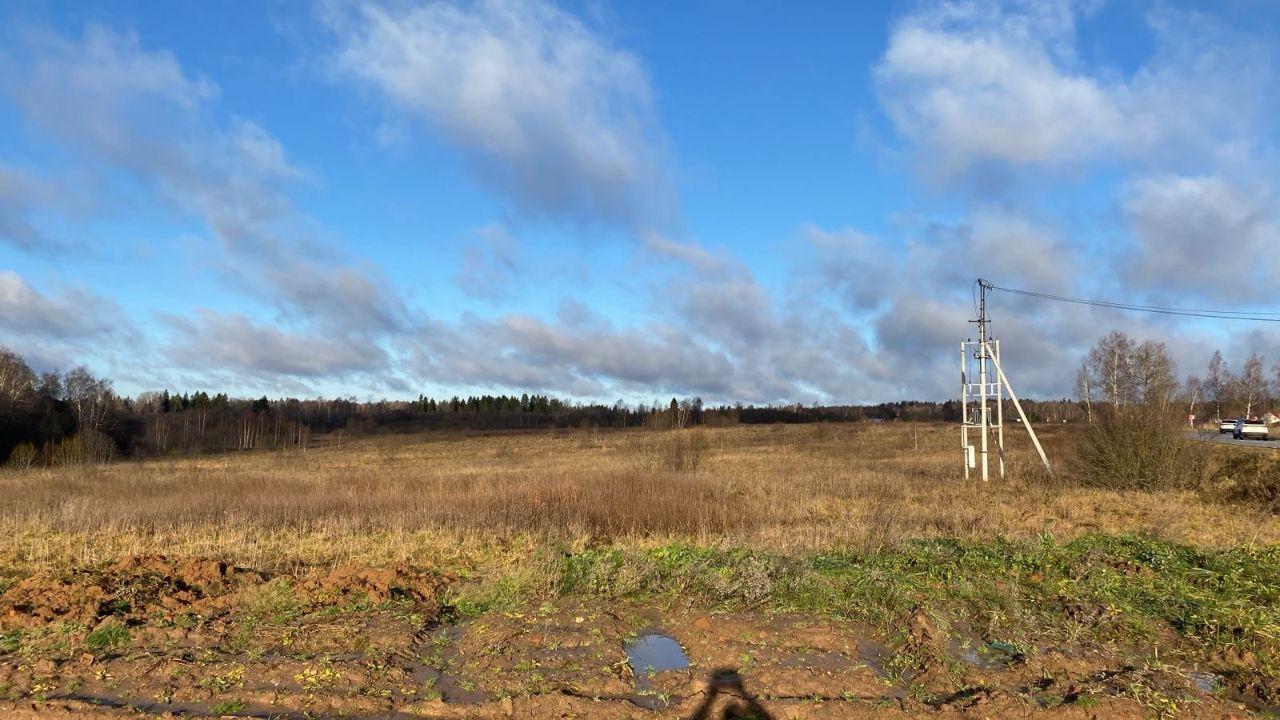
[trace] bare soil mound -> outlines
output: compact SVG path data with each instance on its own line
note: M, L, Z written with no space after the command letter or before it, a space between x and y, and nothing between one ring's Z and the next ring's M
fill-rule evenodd
M437 596L448 582L447 578L411 567L401 562L389 567L381 568L353 565L336 568L325 576L301 582L297 588L301 597L319 601L342 600L363 597L373 604L396 600L407 600L418 606L431 605L438 606Z
M58 573L39 573L25 578L0 595L0 632L56 622L90 625L111 616L130 624L140 624L147 618L171 618L179 614L197 614L207 618L219 616L235 608L242 594L269 581L266 574L209 558L145 555L124 557L106 567ZM390 567L344 566L319 577L292 582L294 591L304 604L325 603L363 598L373 605L393 600L406 600L433 615L440 609L437 597L447 581L431 573L400 564Z
M218 600L245 588L258 585L266 579L262 574L215 560L188 557L170 558L159 555L125 557L102 569L78 570L63 574L39 573L22 580L0 596L0 630L39 625L55 621L66 621L79 624L90 623L107 616L129 619L196 609L207 612L225 609L226 605Z

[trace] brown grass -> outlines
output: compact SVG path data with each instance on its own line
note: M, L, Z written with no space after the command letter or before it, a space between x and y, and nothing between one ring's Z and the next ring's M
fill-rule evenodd
M493 562L518 563L535 548L558 542L571 547L618 541L644 545L674 540L795 552L843 547L880 548L912 537L1025 538L1050 532L1061 540L1091 532L1149 532L1187 543L1218 546L1280 542L1280 527L1271 514L1204 502L1191 491L1127 492L1045 483L1026 439L1010 432L1010 478L985 484L960 479L958 429L950 425L865 425L758 426L664 432L590 430L480 436L434 434L367 439L317 451L237 454L0 473L0 566L11 571L101 561L122 555L153 552L218 556L267 570L348 561L418 560L463 569ZM1061 457L1070 439L1065 428L1044 429L1051 456Z

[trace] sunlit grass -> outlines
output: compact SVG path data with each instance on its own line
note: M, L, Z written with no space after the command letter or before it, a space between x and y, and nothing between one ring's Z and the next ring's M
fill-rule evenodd
M1045 482L1024 437L1010 433L1009 478L985 484L960 478L958 429L946 425L866 424L849 425L760 426L668 432L591 430L483 435L433 434L392 436L361 440L318 451L234 454L0 473L0 566L13 571L98 562L127 554L160 553L215 556L270 571L340 562L411 560L468 573L484 567L517 565L548 544L580 549L604 543L646 548L677 542L706 547L742 547L783 554L882 549L915 539L1033 539L1047 533L1063 541L1093 533L1146 533L1193 545L1226 546L1276 543L1280 530L1270 513L1204 502L1191 492L1122 492ZM1045 433L1051 456L1063 456L1069 430L1049 427Z

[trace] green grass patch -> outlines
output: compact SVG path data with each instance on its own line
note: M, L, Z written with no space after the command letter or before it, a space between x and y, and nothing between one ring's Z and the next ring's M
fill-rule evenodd
M210 709L212 715L232 715L241 713L246 709L246 705L243 701L232 699L227 699L214 703Z
M101 652L115 650L127 646L130 640L129 630L123 625L114 622L98 628L87 634L84 641L85 648L92 652Z
M20 648L22 644L22 632L19 628L4 633L0 633L0 652L9 653L16 653Z
M916 610L969 623L1002 642L1025 643L1052 635L1154 643L1161 628L1174 629L1187 647L1207 655L1229 648L1250 650L1258 659L1260 673L1276 677L1280 628L1280 548L1200 549L1139 535L1095 535L1060 544L1048 536L1030 542L937 540L910 542L880 553L842 552L790 557L739 549L704 548L677 544L650 549L607 547L563 554L553 563L555 591L563 595L587 595L607 598L694 597L713 606L750 606L782 611L801 611L894 628Z

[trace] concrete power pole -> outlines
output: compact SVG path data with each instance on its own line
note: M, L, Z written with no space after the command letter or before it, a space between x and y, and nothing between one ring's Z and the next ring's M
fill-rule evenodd
M981 428L980 449L981 476L983 481L987 482L989 478L988 446L989 438L988 383L987 373L988 359L988 345L986 307L986 296L987 286L984 281L979 280L980 296L977 321L979 340L978 350L980 406L980 424Z
M1001 365L999 340L989 337L989 320L986 309L986 294L994 287L988 281L978 279L977 319L969 321L978 325L978 340L964 340L960 345L962 394L961 399L962 422L961 433L965 479L969 478L970 470L979 467L983 482L989 481L990 467L989 457L991 434L995 435L999 475L1004 478L1005 470L1003 419L1003 399L1006 390L1046 469L1052 473L1051 467L1034 431ZM980 434L976 457L969 438L970 428L976 428ZM991 398L997 403L993 423L989 407ZM993 366L996 372L994 382L989 372L989 366ZM971 382L975 362L977 383ZM976 413L971 414L970 406L977 404Z

